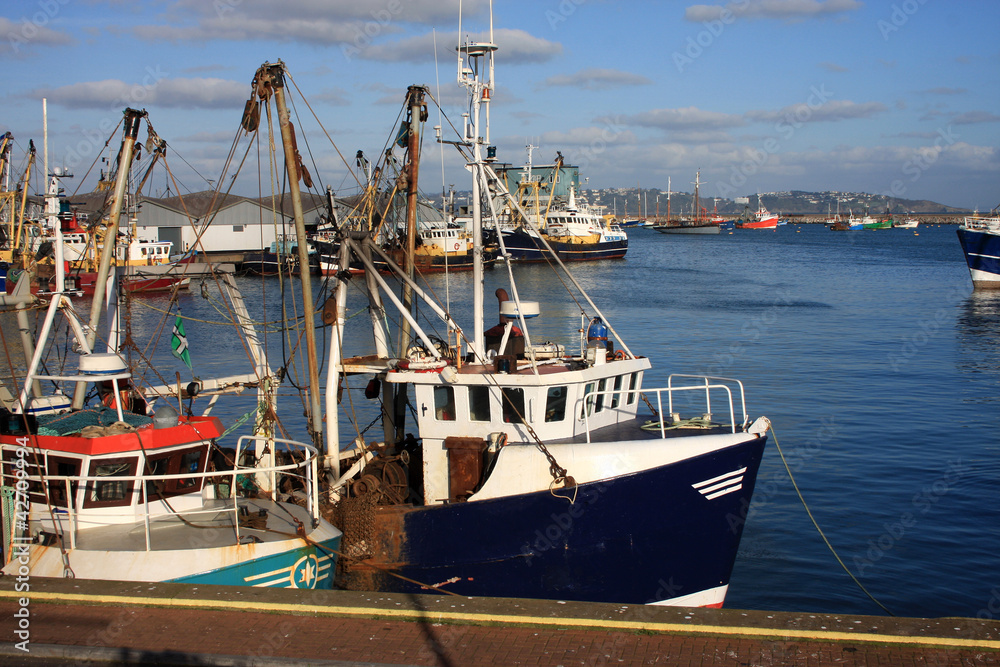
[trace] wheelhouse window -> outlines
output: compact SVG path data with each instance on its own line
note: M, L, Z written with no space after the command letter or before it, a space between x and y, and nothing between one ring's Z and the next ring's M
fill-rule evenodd
M202 471L207 452L207 447L203 446L195 449L175 451L147 459L145 474L152 477L190 473L197 473ZM155 499L185 493L200 488L200 478L188 479L155 479L146 481L146 493L148 499Z
M604 409L605 396L602 392L606 391L606 379L601 379L598 384L598 388L597 389L598 393L595 397L595 412L600 412Z
M506 423L524 423L525 408L524 397L524 390L519 388L501 388L502 400L502 407L503 421Z
M485 386L473 386L469 388L469 401L470 417L471 421L488 422L492 421L490 402L490 394L489 387Z
M634 373L630 374L629 387L630 391L627 396L627 404L631 405L635 402L637 398L637 393L633 390L637 389L639 381L639 372Z
M585 388L584 394L585 398L585 407L581 409L581 413L580 418L582 419L592 414L594 403L594 399L593 395L587 396L593 392L596 384L592 383L588 383Z
M76 503L76 493L78 481L52 480L48 482L48 501L51 505L59 507L68 507L67 484L69 488L69 502ZM76 459L53 458L48 459L47 469L49 475L71 477L80 475L81 461ZM42 498L39 502L46 502Z
M137 462L135 458L124 458L122 459L106 459L93 461L90 466L89 477L103 478L96 480L92 479L87 482L87 493L85 507L96 507L126 505L130 503L130 497L135 483L130 480L117 480L113 478L134 475Z
M545 422L559 422L564 421L567 397L567 387L563 386L561 387L550 387L547 392L545 415Z
M23 470L27 476L29 501L36 503L49 503L54 506L67 507L67 485L69 489L69 497L75 501L78 482L61 480L47 480L47 497L40 480L36 456L29 453L25 458ZM80 475L81 460L68 457L49 456L44 458L44 468L46 477L57 476L75 477ZM18 469L16 452L12 449L5 449L3 456L3 473L5 478L15 479ZM13 487L13 480L8 482Z
M619 392L621 390L623 377L619 375L614 378L614 383L613 388L615 393L612 394L610 404L611 409L614 409L618 407L620 401L621 395Z
M435 418L440 421L455 421L456 417L454 388L449 386L439 386L434 388L434 398Z

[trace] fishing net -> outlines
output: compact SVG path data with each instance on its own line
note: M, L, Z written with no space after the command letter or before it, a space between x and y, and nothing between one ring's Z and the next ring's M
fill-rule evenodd
M117 411L105 406L56 415L41 415L37 417L38 426L37 435L54 435L59 436L79 433L85 436L95 437L126 432L152 423L152 418L134 413L123 411L123 421L119 421Z

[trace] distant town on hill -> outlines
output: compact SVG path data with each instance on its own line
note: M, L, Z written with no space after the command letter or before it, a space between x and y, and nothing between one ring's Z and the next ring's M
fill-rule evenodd
M884 212L888 206L890 213L960 214L969 211L926 200L890 198L877 194L833 191L811 192L793 190L778 192L763 192L759 195L767 209L780 215L810 215L836 213L839 209L842 214L864 214L866 207L874 214ZM655 189L622 188L584 189L583 196L590 204L604 207L604 213L615 213L620 217L652 217L657 215L657 203L660 216L665 216L667 208L667 192ZM716 207L720 215L739 215L747 205L756 210L758 196L754 194L745 197L732 199L701 197L701 206L711 214ZM694 192L672 192L670 196L671 215L690 215L693 210Z
M759 193L767 210L782 215L832 215L837 213L863 215L867 208L873 215L885 212L887 207L892 214L965 215L972 211L925 200L890 198L877 194L834 191L812 192L794 190L790 191ZM651 188L609 188L597 189L584 187L580 197L592 206L602 207L601 214L614 214L620 219L666 217L668 204L667 191ZM700 204L710 216L715 211L724 216L738 216L748 206L756 211L759 195L753 194L744 197L724 198L700 197ZM692 216L694 192L670 192L670 217ZM470 191L455 191L456 203L460 206L468 202ZM436 206L441 204L441 194L431 199Z

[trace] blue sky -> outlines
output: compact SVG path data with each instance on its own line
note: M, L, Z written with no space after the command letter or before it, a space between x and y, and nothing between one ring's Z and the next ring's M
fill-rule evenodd
M698 168L708 196L736 196L791 189L877 192L985 210L1000 203L1000 5L996 0L867 0L737 0L722 5L667 1L497 0L493 8L497 67L491 134L501 160L522 164L527 143L539 146L534 161L548 163L559 150L597 187L666 188L669 175L675 190L688 190ZM0 127L16 136L15 164L32 138L41 151L41 98L48 98L50 163L70 165L77 177L67 187L91 189L96 171L82 179L127 106L146 109L157 132L169 144L168 165L185 190L198 191L220 177L258 66L282 59L302 95L295 94L299 145L315 179L346 195L354 187L348 164L358 150L377 157L394 131L408 85L425 83L453 122L460 125L464 94L455 81L458 0L44 0L4 3L0 8L0 51L6 83ZM422 189L438 193L442 185L440 148L428 139L423 155ZM487 1L464 0L463 33L479 33L490 25ZM249 160L235 186L244 195L268 189L266 160L259 180L256 159ZM445 182L465 190L469 181L452 149L445 154ZM154 177L154 194L167 188L167 176ZM308 101L334 145L309 113ZM439 122L433 107L427 129Z

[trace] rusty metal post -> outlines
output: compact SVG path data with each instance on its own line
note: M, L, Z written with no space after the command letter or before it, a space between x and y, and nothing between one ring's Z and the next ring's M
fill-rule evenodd
M306 349L309 378L309 425L314 444L321 452L323 448L322 438L323 424L320 396L315 325L315 313L312 291L308 248L299 183L300 179L299 158L294 142L294 132L284 97L284 64L280 63L262 66L273 90L282 138L295 224L299 265L303 296L303 313L305 325Z
M417 229L417 214L420 138L420 125L426 90L423 86L413 85L408 88L407 94L409 113L409 121L407 143L408 162L406 171L407 177L407 227L405 272L412 280L415 276L415 257ZM396 440L401 441L405 435L405 413L406 391L397 391L395 405ZM409 323L404 319L401 326L400 345L400 357L405 356L411 334ZM408 312L412 312L413 291L411 286L404 281L402 292L403 306Z

